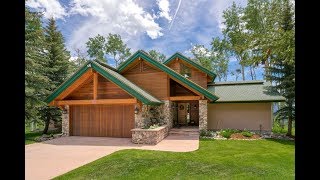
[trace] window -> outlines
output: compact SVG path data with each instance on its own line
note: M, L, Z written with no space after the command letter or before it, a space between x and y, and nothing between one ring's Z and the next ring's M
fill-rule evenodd
M191 69L187 66L181 63L180 64L180 74L187 78L191 77Z

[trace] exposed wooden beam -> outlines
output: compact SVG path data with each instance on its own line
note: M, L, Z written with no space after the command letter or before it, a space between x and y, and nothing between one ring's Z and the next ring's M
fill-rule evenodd
M98 76L97 72L94 72L93 77L93 99L96 100L97 98L98 83Z
M67 100L55 101L55 105L57 106L64 105L78 105L95 104L133 104L137 103L137 100L132 98L133 99L107 99L89 100Z
M200 100L200 96L172 96L174 97L170 97L169 100L173 101L182 100Z

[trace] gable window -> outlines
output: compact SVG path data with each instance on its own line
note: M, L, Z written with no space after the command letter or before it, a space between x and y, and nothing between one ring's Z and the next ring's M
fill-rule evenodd
M187 78L191 77L191 69L187 66L182 63L180 63L180 74L185 77Z

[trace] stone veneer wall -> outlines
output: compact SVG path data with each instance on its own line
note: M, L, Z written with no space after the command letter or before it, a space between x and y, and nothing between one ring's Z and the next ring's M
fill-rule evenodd
M69 105L66 105L65 108L67 110L66 114L62 113L62 134L68 136L69 136Z
M172 128L173 124L172 117L173 111L171 107L172 103L168 100L165 100L163 105L158 106L146 105L142 105L142 107L139 105L138 104L139 111L136 115L135 113L135 128L144 128L144 126L146 126L150 125L151 122L150 119L153 118L157 119L159 124L162 125L166 124L170 127L168 128Z
M207 100L199 100L199 130L207 130Z
M167 124L169 129L171 129L173 126L173 119L174 109L173 111L172 106L173 102L168 100L165 100L164 103L165 104L160 106L163 106L162 110L164 114L164 123Z
M139 128L133 129L131 130L132 134L132 142L138 144L154 144L154 145L158 143L168 135L169 128L168 125L164 125L154 129L143 129Z

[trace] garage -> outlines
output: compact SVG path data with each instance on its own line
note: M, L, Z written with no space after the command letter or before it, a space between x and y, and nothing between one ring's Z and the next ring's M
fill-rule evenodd
M70 135L77 136L92 136L115 137L131 137L131 132L130 130L134 128L134 105L130 104L124 104L120 105L74 105L70 106L70 122L69 126L70 130Z

